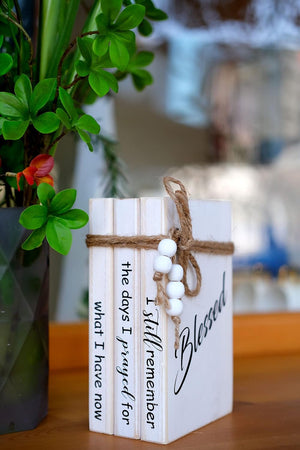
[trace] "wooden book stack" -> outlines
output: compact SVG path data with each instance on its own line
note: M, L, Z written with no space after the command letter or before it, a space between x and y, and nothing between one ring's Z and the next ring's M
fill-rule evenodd
M201 271L202 278L200 292L196 297L182 297L183 311L180 317L178 349L174 349L175 335L175 326L163 305L156 304L157 284L153 279L153 263L157 253L156 249L102 244L90 245L90 252L89 381L89 406L90 430L159 443L169 443L231 412L233 391L232 334L232 258L230 254L211 254L199 251L192 252ZM90 204L90 235L153 236L167 235L172 230L181 228L177 208L172 199L168 197L115 200L111 199L91 199ZM192 224L193 238L198 241L219 242L228 243L231 238L231 211L229 202L189 200L188 204ZM196 283L194 271L188 266L187 283L192 286Z

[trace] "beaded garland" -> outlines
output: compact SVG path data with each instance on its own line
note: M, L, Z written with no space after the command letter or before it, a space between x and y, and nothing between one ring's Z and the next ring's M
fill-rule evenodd
M158 251L159 255L155 258L153 266L156 273L164 274L168 274L169 281L166 287L166 293L168 297L168 305L166 308L166 313L172 317L176 317L180 316L183 310L183 303L181 299L184 295L185 291L184 285L181 281L183 277L183 267L179 264L173 264L171 258L174 257L177 251L177 245L175 241L167 238L161 240L158 246Z

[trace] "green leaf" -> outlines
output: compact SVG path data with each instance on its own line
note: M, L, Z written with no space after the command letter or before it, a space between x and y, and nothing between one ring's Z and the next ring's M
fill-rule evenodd
M2 76L9 72L13 65L13 61L12 56L6 53L0 53L0 76Z
M27 111L23 104L20 101L16 96L10 93L4 92L0 92L0 114L7 117L16 118L21 119Z
M167 14L163 11L155 7L154 2L153 4L152 0L135 0L136 3L139 4L143 5L146 9L146 15L149 19L156 20L164 20L168 18Z
M154 54L151 52L145 51L141 51L143 52L139 52L132 61L132 63L136 66L143 67L148 65L151 64L154 58Z
M62 254L65 255L69 252L72 244L72 235L70 230L63 221L56 217L49 217L46 228L46 237L49 244L53 249Z
M59 215L59 218L63 220L66 226L71 229L77 229L81 228L86 225L89 219L88 214L85 212L79 209L73 209L63 214Z
M96 55L100 57L102 56L108 51L110 39L108 36L97 36L93 44L93 50Z
M150 35L153 31L153 28L151 24L148 20L145 19L144 18L138 27L138 30L141 35L146 37Z
M125 70L128 65L130 57L127 49L123 43L116 39L112 39L111 44L109 48L109 55L113 64L121 71L125 71Z
M47 183L40 183L37 189L37 194L40 201L45 207L49 206L51 201L55 195L55 191L52 186Z
M55 131L59 128L60 124L60 120L59 119L54 112L45 112L40 115L33 118L32 121L34 127L41 133L46 134L51 133Z
M29 77L25 74L21 74L18 78L15 84L14 90L16 95L20 101L24 104L27 109L29 109L29 103L32 92L32 88L31 83Z
M108 33L109 21L109 17L102 13L96 17L96 21L97 29L100 35L105 35Z
M54 98L56 86L56 79L52 78L48 78L41 81L36 85L33 91L30 101L30 108L32 115L36 115L39 110L43 107L53 98Z
M168 19L168 15L163 11L159 9L155 8L154 10L149 11L148 10L146 15L149 19L159 21Z
M89 83L91 87L96 93L99 97L106 95L109 91L111 88L114 92L118 92L118 84L116 79L113 74L101 69L101 70L91 72L88 79L89 79Z
M122 6L122 0L102 0L101 5L104 16L105 15L109 18L110 22L113 22L117 16Z
M153 83L153 79L151 74L147 71L142 69L137 69L133 71L132 72L132 78L135 86L137 90L141 91L142 90L148 85L152 84Z
M50 206L49 211L53 214L61 214L71 209L76 199L76 190L74 189L66 189L56 194L52 200Z
M61 108L57 108L56 113L57 116L62 123L67 129L71 129L72 125L69 117L66 112L62 109Z
M72 38L72 32L78 11L80 0L44 0L39 3L39 33L38 40L40 48L38 65L40 69L39 78L40 80L50 77L56 77L58 64L60 59ZM29 3L28 1L22 3Z
M90 70L90 69L86 62L81 60L77 62L75 66L77 72L79 76L81 76L85 77L89 74Z
M91 48L91 39L89 38L86 39L82 38L78 38L77 40L79 49L82 55L86 61L88 65L89 66L90 66L92 61Z
M30 234L28 238L24 241L22 245L22 249L27 250L31 250L35 248L37 248L41 246L46 235L46 225L43 225L42 227L35 230Z
M76 128L77 131L80 137L87 145L90 151L93 152L93 147L91 143L91 139L88 133L78 128Z
M19 221L21 225L28 229L32 230L37 229L43 226L47 220L48 211L46 207L41 205L33 205L25 209L20 216Z
M130 30L125 30L127 31L114 31L113 34L114 38L116 38L123 42L124 46L125 44L127 48L133 46L135 47L135 34L134 32Z
M144 6L135 4L136 5L131 5L125 8L121 13L116 21L114 25L118 30L127 30L132 29L136 27L141 23L144 18L145 14L145 10Z
M130 56L134 56L136 49L135 38L135 34L133 31L127 30L129 31L114 31L113 34L114 39L116 39L120 41L126 48Z
M88 131L89 132L94 134L98 134L100 131L100 126L97 122L92 116L85 114L81 116L75 124L77 128Z
M66 111L71 119L76 119L78 116L77 112L75 108L73 100L69 93L67 91L60 87L59 90L59 96L60 100Z
M0 135L2 131L3 123L7 120L5 118L1 117L0 118Z
M29 124L29 120L25 121L21 120L17 121L13 121L5 120L3 123L2 129L3 137L8 140L17 140L21 138L25 133L27 129Z

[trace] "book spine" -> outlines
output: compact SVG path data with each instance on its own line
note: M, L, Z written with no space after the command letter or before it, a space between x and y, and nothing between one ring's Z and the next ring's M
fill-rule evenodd
M114 318L115 322L114 343L115 352L114 375L115 394L114 399L114 434L119 436L140 439L140 250L128 248L120 248L114 247ZM138 199L114 199L114 234L122 236L140 235L140 203Z
M89 250L89 281L89 427L91 431L113 434L113 312L113 249L109 247L91 247ZM90 234L112 234L113 230L113 199L90 199Z
M141 328L142 332L141 367L141 439L147 441L159 443L164 443L166 432L166 332L166 320L165 313L161 307L157 305L155 301L157 290L156 284L153 280L153 263L154 259L157 254L157 250L150 250L141 250L141 271L142 275L141 282ZM160 198L141 198L141 235L157 235L165 232L164 213L164 200Z

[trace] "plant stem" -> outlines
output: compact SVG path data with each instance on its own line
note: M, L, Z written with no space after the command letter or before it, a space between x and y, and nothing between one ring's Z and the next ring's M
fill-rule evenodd
M4 12L0 11L0 16L4 17L6 20L14 24L24 35L29 44L30 48L30 57L28 62L29 64L31 76L31 80L32 78L32 68L33 52L33 48L32 41L30 37L22 25L8 15L3 13Z
M28 34L21 24L20 24L9 16L0 11L0 16L1 16L12 23L18 28L21 30L24 35L31 46L32 48L32 44L30 36Z
M56 145L68 132L69 131L64 130L45 150L45 153L48 154L52 147Z
M22 34L20 29L18 29L18 35L19 47L18 58L18 62L19 74L21 74L21 58L22 40ZM14 4L16 12L16 17L18 22L22 25L21 11L18 3L17 0L14 0Z
M79 82L80 81L86 78L86 76L75 76L74 80L73 81L73 82L66 86L63 86L64 89L69 89Z
M19 4L17 0L14 0L14 4L16 12L17 18L20 24L22 24L21 14L21 10Z
M11 35L15 45L18 52L19 54L20 52L20 47L18 42L13 32L13 28L11 23L9 23L9 26L11 31Z

